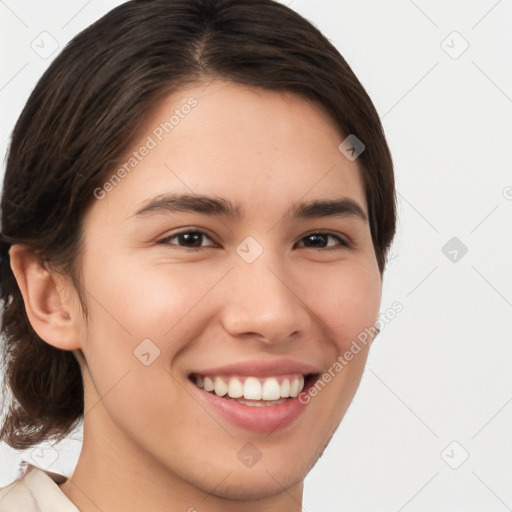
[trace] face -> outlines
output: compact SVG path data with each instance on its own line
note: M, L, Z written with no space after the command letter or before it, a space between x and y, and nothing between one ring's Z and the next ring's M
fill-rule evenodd
M300 484L334 433L355 392L366 361L369 343L349 360L345 355L358 335L377 320L381 294L381 279L371 239L363 182L358 162L349 160L337 149L343 138L323 109L297 96L217 81L172 94L150 115L138 141L122 161L128 165L96 193L97 198L84 218L84 251L80 262L90 317L80 334L86 395L84 447L93 435L97 444L127 465L136 460L166 477L220 496L247 499L273 495Z

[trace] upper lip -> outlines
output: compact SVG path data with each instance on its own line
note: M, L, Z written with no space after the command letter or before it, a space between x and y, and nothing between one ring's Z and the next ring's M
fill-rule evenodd
M293 374L303 374L303 375L320 373L320 370L315 366L290 359L275 360L267 361L248 360L215 367L202 369L192 372L192 374L201 375L235 375L261 377L266 377Z

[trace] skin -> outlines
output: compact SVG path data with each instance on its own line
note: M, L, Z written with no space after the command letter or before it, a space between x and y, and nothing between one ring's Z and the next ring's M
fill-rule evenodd
M229 423L198 404L188 392L190 371L241 361L267 361L287 357L327 370L350 346L359 333L376 322L381 298L381 279L367 222L354 215L291 220L285 214L294 203L316 199L351 198L368 213L359 161L350 161L337 149L343 138L324 109L294 94L257 89L218 80L206 87L201 84L167 97L147 119L138 141L129 153L140 148L149 134L189 97L197 98L198 105L102 200L94 200L84 219L84 250L79 261L90 317L84 320L75 291L68 278L42 266L29 248L18 245L11 248L11 259L33 328L45 341L61 349L74 350L81 363L85 389L84 444L75 472L60 488L81 511L260 511L301 511L303 480L325 448L350 404L359 383L368 354L369 344L309 403L301 417L285 429L269 434L253 433ZM167 192L206 194L239 202L246 215L240 220L194 213L163 212L144 216L134 215L148 200ZM133 354L137 346L147 337L160 348L160 355L147 367ZM186 249L187 242L177 237L158 242L184 229L205 231L202 250ZM250 265L235 250L247 236L252 236L264 250ZM250 441L263 455L256 465L248 469L236 455ZM348 248L329 236L323 246L312 245L306 235L327 231L351 241Z

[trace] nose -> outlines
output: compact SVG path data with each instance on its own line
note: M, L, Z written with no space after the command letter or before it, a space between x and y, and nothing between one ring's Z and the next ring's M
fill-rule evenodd
M251 337L267 344L275 344L284 342L295 336L305 333L310 328L311 318L306 297L302 297L297 280L277 262L268 258L261 258L252 263L239 262L230 274L230 283L226 288L226 294L221 315L222 324L227 332L234 337L244 338Z

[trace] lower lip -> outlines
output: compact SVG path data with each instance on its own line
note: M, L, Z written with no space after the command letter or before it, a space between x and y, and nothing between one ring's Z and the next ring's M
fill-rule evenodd
M216 395L199 388L190 382L196 393L203 402L205 402L208 408L214 411L215 415L227 420L231 423L241 428L255 432L268 434L285 428L295 422L304 411L307 405L300 402L297 397L288 399L281 404L269 406L248 406L239 403L235 400L222 398Z

